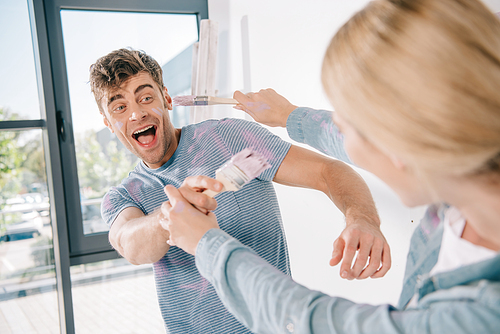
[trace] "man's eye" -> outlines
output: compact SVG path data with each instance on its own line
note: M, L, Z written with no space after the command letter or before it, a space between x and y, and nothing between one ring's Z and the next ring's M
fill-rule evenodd
M144 102L148 102L152 100L152 97L148 96L149 97L145 97L141 100Z
M116 107L113 111L116 113L122 113L124 111L125 107L126 106L120 106Z

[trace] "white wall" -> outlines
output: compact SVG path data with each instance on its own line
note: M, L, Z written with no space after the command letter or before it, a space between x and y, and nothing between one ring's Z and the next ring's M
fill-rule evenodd
M311 1L291 0L209 0L209 18L219 22L219 50L217 88L220 96L231 96L233 91L248 86L254 91L270 86L297 105L316 108L331 109L320 84L320 69L323 55L330 39L338 28L354 13L369 2L365 0L317 0ZM349 281L340 279L338 267L333 268L328 265L332 249L332 244L344 226L343 216L322 193L276 185L277 192L288 240L293 276L295 280L310 288L364 303L396 303L401 289L407 252L411 234L423 213L423 208L410 209L403 206L393 192L373 175L357 169L366 181L374 197L382 222L382 229L390 245L393 262L392 268L384 278L375 280ZM242 113L234 111L228 107L219 107L216 111L216 116L246 117ZM245 15L248 22L249 43L243 46L241 22ZM244 69L242 50L249 49L250 66ZM488 4L496 12L500 11L500 0L488 0ZM291 141L285 130L269 128L286 140ZM243 76L245 69L251 76Z

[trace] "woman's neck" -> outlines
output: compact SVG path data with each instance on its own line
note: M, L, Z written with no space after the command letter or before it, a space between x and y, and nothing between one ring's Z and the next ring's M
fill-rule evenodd
M500 186L497 184L482 182L478 182L468 179L464 180L462 179L453 184L449 183L443 197L446 202L454 206L459 210L466 220L466 225L462 234L462 238L474 244L488 248L496 251L500 251Z
M484 238L477 234L473 227L467 221L466 223L461 237L465 240L466 240L476 245L477 245L496 251L500 251L500 248L498 244Z

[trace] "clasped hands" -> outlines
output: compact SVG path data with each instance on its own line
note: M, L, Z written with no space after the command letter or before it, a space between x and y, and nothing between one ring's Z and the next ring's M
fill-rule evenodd
M211 212L217 208L216 200L202 193L206 189L217 191L222 190L222 184L216 180L205 176L187 177L179 189L167 184L164 190L170 201L163 203L161 209L163 219L160 219L160 223L163 228L169 231L170 236L167 242L170 246L177 246L192 255L196 255L196 249L199 242L205 233L212 228L219 228L215 214ZM375 278L384 276L389 269L391 264L389 247L378 226L372 222L360 220L361 214L355 219L346 216L347 226L341 234L335 241L330 265L335 266L343 260L340 270L341 277L347 279L363 279L369 277Z

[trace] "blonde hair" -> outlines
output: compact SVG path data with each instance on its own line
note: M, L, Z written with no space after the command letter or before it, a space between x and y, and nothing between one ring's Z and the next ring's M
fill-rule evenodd
M324 57L322 76L323 86L334 108L365 137L376 145L385 148L421 171L442 170L458 175L499 172L500 156L500 20L479 1L473 0L375 0L348 21L333 38Z

